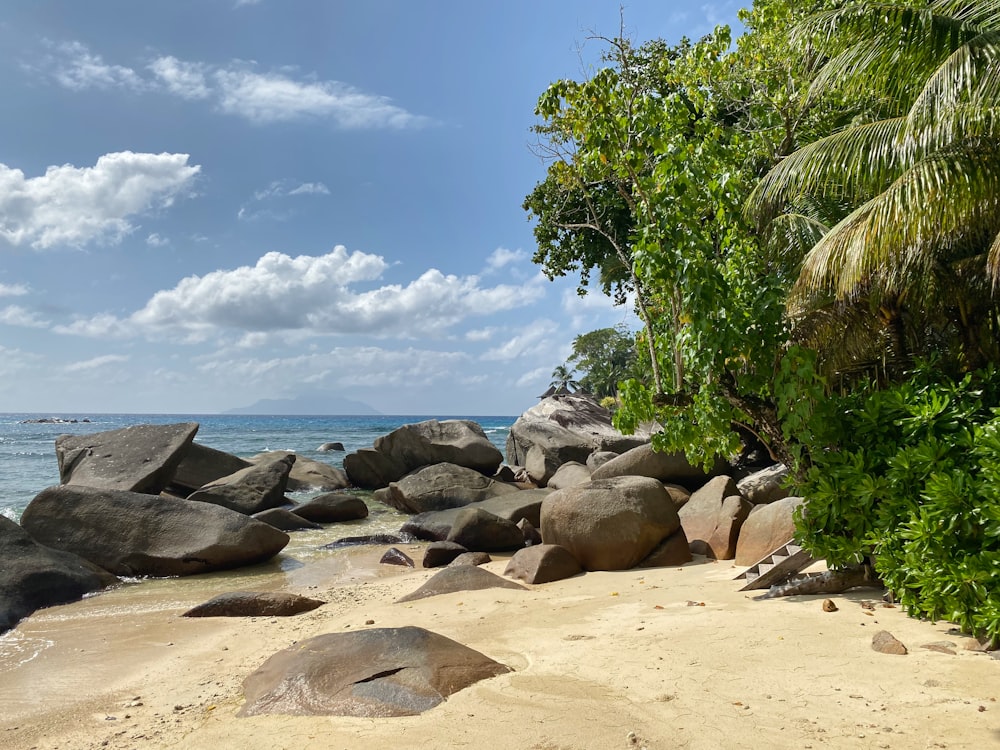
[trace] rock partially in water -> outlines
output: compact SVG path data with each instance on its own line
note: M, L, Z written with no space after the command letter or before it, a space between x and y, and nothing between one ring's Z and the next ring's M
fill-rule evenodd
M247 592L240 591L221 594L183 613L183 617L249 617L258 616L281 617L293 616L305 612L312 611L326 602L290 593L272 592Z

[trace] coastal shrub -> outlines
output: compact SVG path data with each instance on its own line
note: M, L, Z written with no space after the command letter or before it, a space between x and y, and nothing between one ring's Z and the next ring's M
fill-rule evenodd
M970 374L959 380L947 378L925 364L905 382L880 391L867 389L825 402L816 429L827 449L813 451L812 463L798 489L808 502L798 511L796 521L802 543L814 555L834 567L868 560L911 616L952 621L966 631L1000 644L1000 375L996 370Z

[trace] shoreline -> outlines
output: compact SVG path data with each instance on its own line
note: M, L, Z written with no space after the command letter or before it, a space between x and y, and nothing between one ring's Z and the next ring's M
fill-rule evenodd
M324 560L311 560L273 583L276 588L327 600L325 607L290 618L182 618L180 613L226 587L223 577L145 582L32 614L5 637L53 641L35 659L14 667L11 657L0 662L0 737L10 750L73 748L347 748L423 743L431 747L557 750L590 748L849 747L982 747L1000 743L1000 666L989 656L964 649L973 639L950 632L950 624L910 620L900 608L884 608L873 591L861 589L833 597L839 611L823 612L822 596L756 601L732 579L744 568L700 558L682 567L591 573L521 591L494 589L454 593L395 605L438 571L376 564L385 546L350 550L336 571ZM272 716L239 717L243 679L276 651L312 635L369 627L398 627L415 624L451 638L510 666L514 672L475 684L420 716L386 719ZM873 652L870 638L880 629L889 630L910 649L904 657ZM485 568L502 576L508 556L497 556ZM949 642L954 655L921 647ZM419 560L419 543L399 547Z

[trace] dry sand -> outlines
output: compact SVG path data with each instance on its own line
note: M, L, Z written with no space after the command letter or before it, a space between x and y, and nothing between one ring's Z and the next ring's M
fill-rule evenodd
M339 555L336 562L313 561L286 574L144 582L34 614L0 641L0 747L10 750L53 748L339 749L400 747L559 750L653 748L1000 748L1000 662L965 647L974 643L943 624L910 620L900 609L883 607L877 592L862 590L833 597L840 610L825 613L821 596L759 601L740 591L731 562L696 561L680 568L589 574L523 591L489 590L446 595L395 605L435 572L376 565L383 547ZM235 718L242 702L241 681L274 652L309 636L355 628L420 625L470 646L514 668L512 673L476 684L420 716L384 719L266 716ZM181 611L223 590L255 588L284 589L328 600L326 607L291 618L181 618ZM872 636L885 628L910 648L904 657L872 651ZM496 559L485 567L501 575L507 560ZM947 641L954 654L922 648ZM402 547L420 560L419 546Z

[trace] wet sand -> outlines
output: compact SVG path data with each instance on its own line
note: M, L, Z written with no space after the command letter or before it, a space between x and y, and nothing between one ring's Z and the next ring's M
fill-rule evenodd
M60 748L208 748L216 750L403 747L559 750L651 748L982 748L1000 746L1000 661L967 649L974 641L951 631L949 624L911 620L898 608L885 607L874 591L861 590L834 597L839 611L823 612L821 596L757 602L732 579L742 568L701 559L680 568L593 573L523 591L489 590L445 595L403 604L393 603L428 579L434 571L377 565L385 547L353 549L238 573L139 583L33 615L0 641L0 746L13 750ZM309 636L358 628L419 625L459 641L513 667L512 673L476 684L420 716L390 719L264 716L238 718L244 678L273 653ZM284 590L324 599L328 605L292 618L182 618L182 611L216 594L233 589ZM870 639L880 629L888 630L909 647L908 656L874 653ZM485 567L501 575L507 561L499 557ZM422 545L399 546L419 562Z

